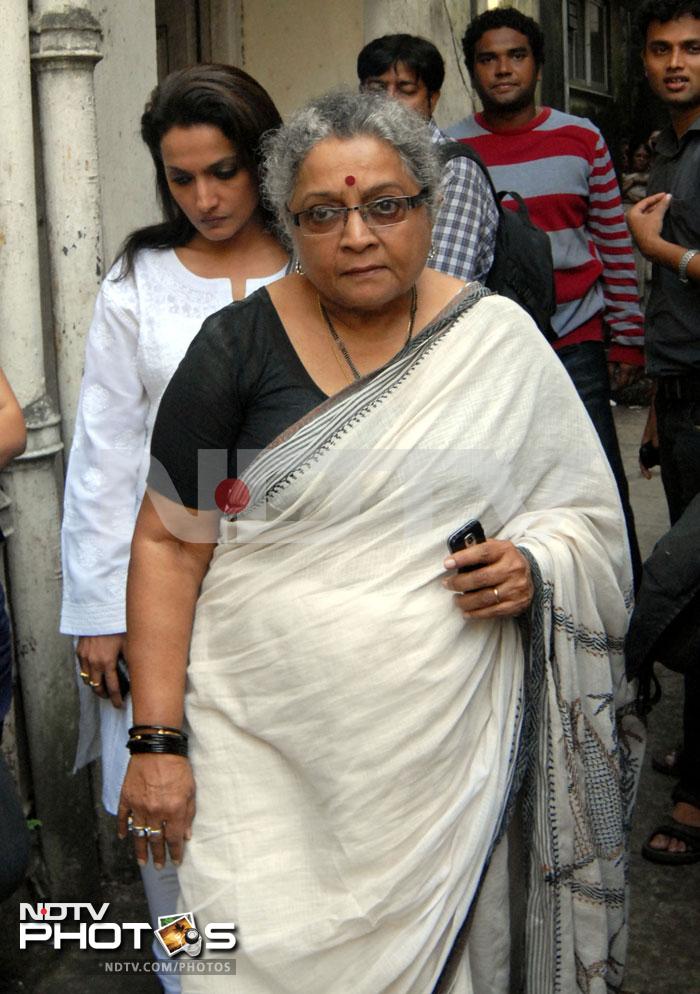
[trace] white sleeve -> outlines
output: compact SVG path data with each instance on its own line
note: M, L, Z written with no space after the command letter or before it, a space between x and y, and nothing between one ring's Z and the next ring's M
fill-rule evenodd
M67 472L62 532L63 592L61 631L66 634L86 635L112 634L125 631L125 587L131 540L141 495L139 483L144 459L149 401L137 368L139 321L137 293L130 276L120 283L105 283L99 293L87 341L85 363L73 444Z

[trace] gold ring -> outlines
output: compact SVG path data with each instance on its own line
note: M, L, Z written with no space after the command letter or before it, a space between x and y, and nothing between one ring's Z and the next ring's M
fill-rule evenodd
M80 678L86 683L89 682L90 674L89 672L83 671L81 670L79 673Z
M101 681L96 681L98 682L92 681L88 681L89 686L93 688L96 688L101 686Z
M496 604L500 603L500 598L498 588L493 588L493 592L495 596L496 602Z

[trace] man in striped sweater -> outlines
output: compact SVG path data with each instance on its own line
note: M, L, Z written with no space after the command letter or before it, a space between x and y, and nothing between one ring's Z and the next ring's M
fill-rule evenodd
M636 580L640 573L640 559L625 475L611 411L608 371L620 387L634 380L643 367L643 319L640 310L633 251L624 216L619 189L607 147L598 129L588 120L536 105L535 92L544 59L544 37L538 23L513 8L499 8L486 11L470 23L462 41L466 65L484 109L448 129L448 136L470 143L488 166L497 189L515 190L524 198L533 221L549 234L554 259L557 308L552 323L559 339L553 344L571 377L596 428L618 484L629 536ZM604 349L605 325L610 332L609 371Z

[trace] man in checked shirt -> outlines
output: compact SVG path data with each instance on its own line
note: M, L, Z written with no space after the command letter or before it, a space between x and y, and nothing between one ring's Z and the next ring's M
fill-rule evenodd
M433 230L433 253L427 262L430 267L447 273L467 282L473 280L484 281L492 265L498 214L490 189L478 166L468 159L461 157L449 161L445 166L442 190L443 202ZM368 43L359 53L357 67L361 87L366 90L384 92L390 97L400 100L427 120L435 143L448 141L431 118L439 98L445 72L442 56L432 43L422 38L405 34L385 35Z

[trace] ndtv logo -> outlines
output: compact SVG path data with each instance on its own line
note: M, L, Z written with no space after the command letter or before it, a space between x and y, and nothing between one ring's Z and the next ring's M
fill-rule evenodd
M104 902L99 908L87 902L52 903L35 906L27 903L20 903L20 949L26 949L30 943L51 943L58 951L66 942L77 942L80 949L106 950L120 949L125 939L129 939L134 950L141 950L144 933L149 940L154 931L147 922L127 922L117 923L104 920L110 904ZM231 922L221 923L209 922L204 929L207 950L211 952L232 950L236 947L235 924Z

